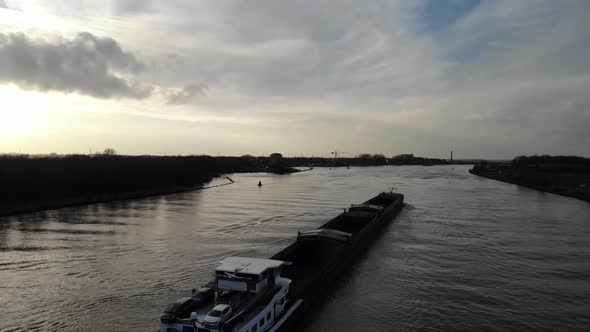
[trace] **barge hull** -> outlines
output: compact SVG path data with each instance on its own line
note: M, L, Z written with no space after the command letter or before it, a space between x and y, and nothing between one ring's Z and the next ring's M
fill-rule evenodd
M278 330L282 332L293 331L301 328L300 322L304 321L305 315L315 306L321 303L321 299L336 285L342 275L349 271L355 263L375 241L385 226L391 222L403 207L404 196L400 194L389 193L380 195L364 203L369 204L383 195L397 195L396 199L390 204L377 216L368 222L359 232L355 233L350 243L343 243L325 242L306 250L302 248L300 243L295 242L270 258L278 260L292 261L293 265L282 272L292 280L290 292L293 302L303 300L281 326ZM346 212L319 227L318 229L328 228L337 224Z
M301 328L300 323L313 307L321 303L322 298L369 248L385 226L389 224L403 207L404 195L396 193L382 193L361 204L352 206L336 217L314 230L299 232L296 241L267 260L255 258L228 257L216 271L216 279L212 280L197 292L196 299L184 298L167 308L161 317L161 331L174 332L209 331L283 331L292 331ZM271 301L250 299L244 307L240 304L232 304L232 299L248 290L257 294L270 285L274 286L281 280L289 281L283 293L276 293ZM236 312L223 322L211 327L198 320L199 312L208 317L213 305L221 304L231 305ZM215 292L215 299L204 302L202 289L217 289L226 293ZM259 304L267 302L267 306L261 309ZM268 297L261 293L260 299ZM224 286L220 286L225 279ZM200 304L194 304L198 300Z

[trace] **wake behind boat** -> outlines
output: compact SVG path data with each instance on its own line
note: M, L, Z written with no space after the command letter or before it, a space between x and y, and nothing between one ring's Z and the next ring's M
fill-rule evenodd
M181 299L169 306L161 316L160 332L245 332L286 331L295 328L299 320L305 313L334 283L352 264L357 257L371 244L380 230L391 221L403 205L403 195L396 193L381 193L363 204L353 205L338 216L315 230L299 233L295 242L269 259L237 257L227 257L215 270L215 278L199 290L194 290L192 296Z

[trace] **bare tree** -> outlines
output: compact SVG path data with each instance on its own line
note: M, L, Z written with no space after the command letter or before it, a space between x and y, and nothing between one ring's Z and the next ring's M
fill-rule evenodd
M106 148L103 153L105 155L115 155L117 154L115 149L111 148Z

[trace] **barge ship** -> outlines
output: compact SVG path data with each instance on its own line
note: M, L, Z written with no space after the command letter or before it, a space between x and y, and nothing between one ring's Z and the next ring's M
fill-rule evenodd
M295 329L303 316L321 297L367 248L379 233L395 216L402 207L404 196L398 193L382 193L361 204L352 205L338 216L316 229L298 233L296 241L268 259L229 257L223 260L215 270L215 278L198 290L193 290L192 296L183 298L167 307L161 318L160 332L261 332L290 331Z

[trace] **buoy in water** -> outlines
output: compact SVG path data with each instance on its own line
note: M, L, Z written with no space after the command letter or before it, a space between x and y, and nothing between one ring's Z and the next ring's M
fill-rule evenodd
M258 186L261 187L262 185L261 181L259 181Z

